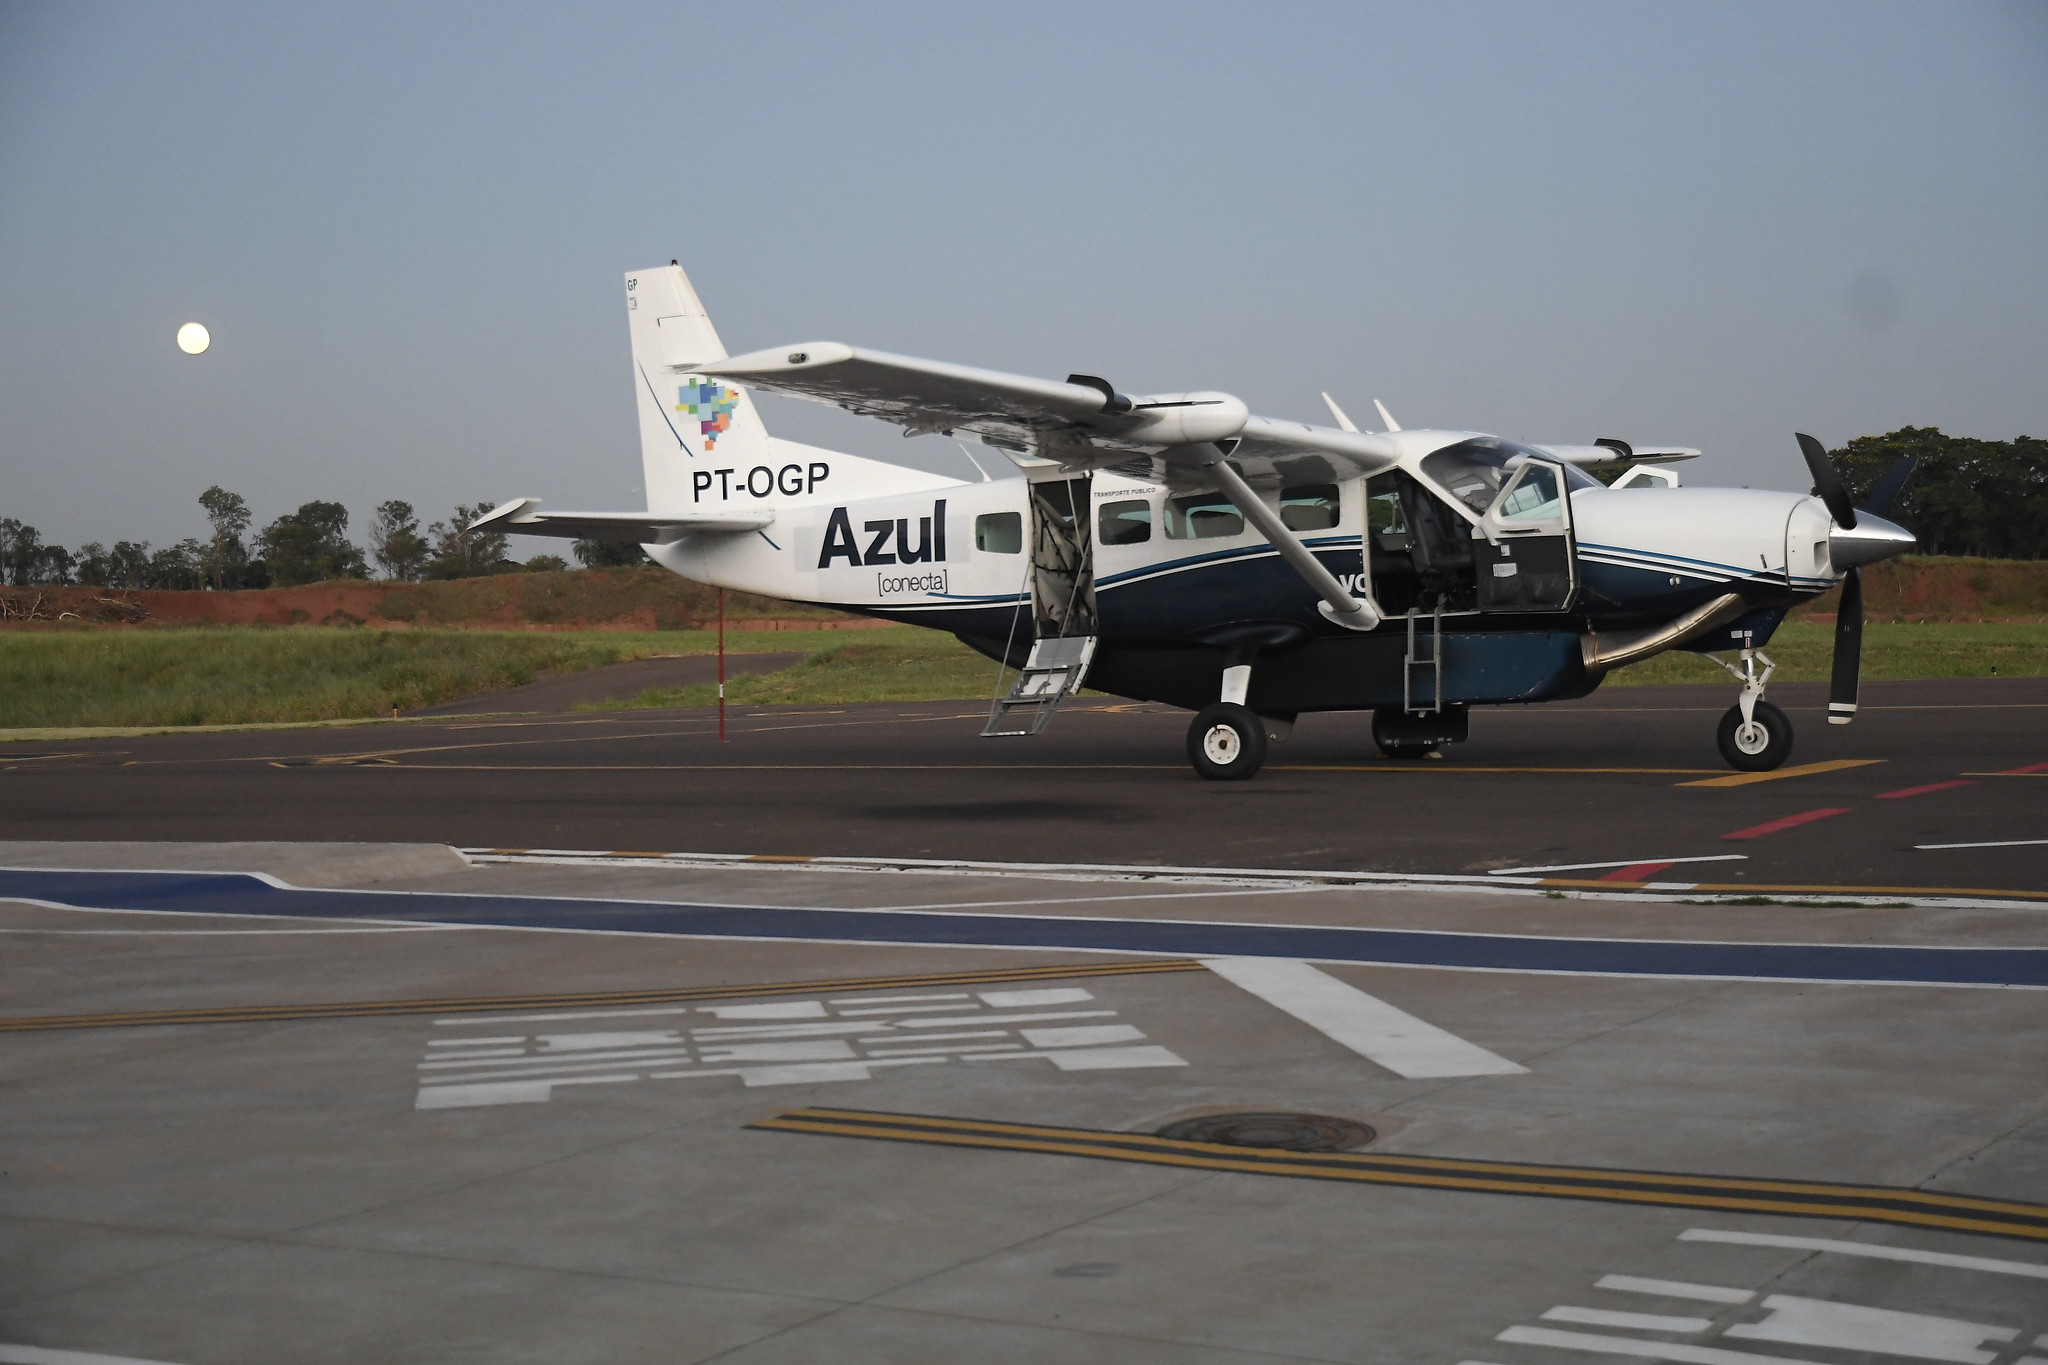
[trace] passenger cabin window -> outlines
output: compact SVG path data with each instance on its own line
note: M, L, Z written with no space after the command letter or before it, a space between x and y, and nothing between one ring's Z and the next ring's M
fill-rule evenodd
M1555 471L1551 466L1538 464L1528 466L1500 504L1499 515L1504 519L1556 519L1561 516L1560 495Z
M1243 516L1221 493L1203 493L1170 498L1165 503L1165 530L1168 538L1181 540L1234 537L1244 532Z
M1292 531L1310 531L1334 528L1338 525L1340 507L1338 489L1331 483L1282 488L1279 514L1284 525Z
M1006 554L1022 553L1022 515L1016 512L998 512L977 515L974 525L975 549L984 552Z
M1152 528L1152 513L1150 504L1146 499L1109 501L1098 509L1098 542L1103 545L1134 545L1150 541Z

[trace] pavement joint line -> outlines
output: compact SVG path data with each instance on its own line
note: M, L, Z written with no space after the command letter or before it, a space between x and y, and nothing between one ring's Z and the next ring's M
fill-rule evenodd
M1166 959L812 980L595 992L573 992L515 996L209 1007L79 1015L0 1017L0 1033L90 1028L261 1022L313 1019L490 1013L506 1010L592 1008L611 1005L649 1005L825 992L931 988L941 986L1202 971L1204 965L1191 959Z
M1575 890L1617 892L1624 883L1501 874L1434 874L1331 870L1258 869L1156 865L1034 863L828 855L777 855L679 852L622 856L599 851L469 847L456 848L465 859L480 865L539 865L742 870L769 867L825 872L902 873L920 875L973 875L1043 879L1229 886L1311 887L1472 892L1523 896ZM2013 908L2015 902L2048 901L2048 891L1958 887L1925 887L1757 883L1689 883L1658 888L1646 883L1647 895L1597 897L1659 903L1681 893L1703 892L1742 895L1771 892L1793 892L1841 897L1847 905L1861 898L1921 898L1911 903L1922 908ZM1982 904L1959 907L1957 898ZM1628 866L1650 861L1641 859L1615 865Z
M1226 1172L1324 1180L1881 1223L2048 1243L2048 1205L1899 1187L1512 1162L1383 1152L1306 1153L1177 1140L1140 1133L876 1111L808 1106L750 1124L749 1129L1069 1156Z

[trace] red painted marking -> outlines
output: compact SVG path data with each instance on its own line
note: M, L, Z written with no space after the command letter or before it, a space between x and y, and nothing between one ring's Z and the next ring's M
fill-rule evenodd
M2002 771L2000 775L2013 775L2028 774L2037 772L2048 771L2048 763L2039 763Z
M1797 814L1725 834L1721 837L1725 840L1743 840L1755 838L1848 812L1848 808L1823 808Z
M1661 871L1674 865L1673 861L1660 861L1635 864L1615 869L1600 876L1595 880L1618 882L1641 882Z
M1977 784L1972 779L1960 779L1895 790L1877 794L1875 799L1898 799Z

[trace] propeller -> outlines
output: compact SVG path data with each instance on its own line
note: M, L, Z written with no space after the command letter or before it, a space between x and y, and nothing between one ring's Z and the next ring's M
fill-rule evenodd
M1847 530L1853 530L1857 524L1857 516L1846 487L1824 446L1815 438L1804 433L1794 433L1813 478L1813 493L1822 500L1836 524Z
M1814 495L1822 500L1838 530L1830 535L1831 558L1845 570L1836 621L1828 714L1829 724L1846 725L1853 720L1858 704L1864 612L1859 566L1911 548L1913 536L1882 519L1917 464L1914 456L1903 456L1890 467L1874 488L1866 504L1863 535L1841 535L1858 530L1858 514L1842 478L1824 446L1809 434L1795 433L1801 452L1813 477Z

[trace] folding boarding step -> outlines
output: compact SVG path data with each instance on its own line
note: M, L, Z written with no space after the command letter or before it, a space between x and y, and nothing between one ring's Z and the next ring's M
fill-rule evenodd
M1039 734L1049 723L1059 704L1081 688L1098 639L1094 636L1044 637L1036 641L1009 694L996 702L982 736L1021 736Z
M1440 598L1431 617L1420 617L1412 606L1406 614L1407 644L1403 662L1403 711L1407 714L1433 714L1443 710L1442 603ZM1426 683L1430 692L1426 701L1418 696L1417 682ZM1418 631L1418 625L1427 625L1427 635Z

